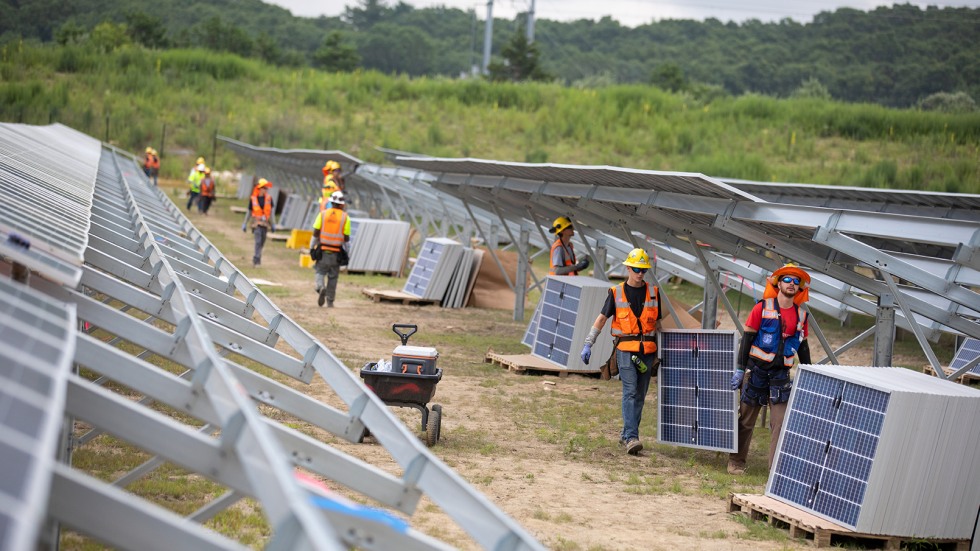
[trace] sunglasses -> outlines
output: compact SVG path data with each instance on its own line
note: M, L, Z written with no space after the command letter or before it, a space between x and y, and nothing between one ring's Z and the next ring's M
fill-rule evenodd
M642 268L632 267L631 265L630 270L631 270L635 273L639 274L643 274L647 272L649 270L646 268Z
M797 277L785 276L783 276L780 280L781 282L786 283L791 283L795 285L799 285L801 281L801 279Z

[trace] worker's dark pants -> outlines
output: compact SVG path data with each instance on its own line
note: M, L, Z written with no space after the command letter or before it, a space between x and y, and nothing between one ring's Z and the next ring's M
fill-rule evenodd
M268 228L263 226L256 226L253 230L255 247L254 245L253 266L258 266L261 262L261 255L267 236Z
M201 213L207 214L213 200L213 197L201 195L198 200L198 208Z
M315 264L315 286L318 290L323 288L324 284L324 278L326 275L326 299L328 303L333 303L335 299L337 285L339 277L339 259L337 253L324 250L321 259Z
M189 193L189 197L186 208L189 211L195 200L199 195L199 192L191 191Z

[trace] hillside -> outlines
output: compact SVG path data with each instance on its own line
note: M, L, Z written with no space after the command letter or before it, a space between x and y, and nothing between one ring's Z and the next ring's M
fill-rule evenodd
M965 93L974 108L980 97L980 50L975 39L980 33L980 8L925 8L898 4L865 12L849 8L820 13L808 25L786 20L777 23L665 20L630 29L609 18L563 23L539 18L535 32L542 68L564 85L655 83L667 89L697 91L706 86L710 92L739 95L751 92L788 98L806 82L819 82L835 100L909 107L936 93ZM303 18L257 0L159 0L151 5L135 0L34 0L0 3L0 43L23 38L68 44L90 33L103 21L126 26L125 32L132 41L153 47L201 47L261 59L285 67L329 66L342 57L342 66L397 74L455 77L469 72L482 58L483 23L473 11L443 8L415 9L406 4L376 0L350 1L344 17ZM498 59L523 22L494 19L494 58Z
M135 152L151 144L162 152L164 176L185 175L190 155L204 152L219 170L237 161L219 150L213 159L216 132L256 145L284 148L340 149L367 160L382 161L377 146L447 157L476 157L511 161L623 166L632 168L700 172L711 176L759 180L980 193L980 113L948 114L849 104L815 98L777 99L755 95L697 98L648 86L622 85L586 90L541 83L490 83L486 81L393 77L373 72L335 73L278 67L233 55L196 50L151 50L131 45L100 49L91 43L67 46L14 43L0 48L0 120L35 124L62 123Z

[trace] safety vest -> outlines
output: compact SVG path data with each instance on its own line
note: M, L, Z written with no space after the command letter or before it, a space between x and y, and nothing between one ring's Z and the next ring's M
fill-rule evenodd
M147 154L146 159L144 166L147 168L154 169L154 168L158 169L160 165L160 162L158 157L152 154Z
M259 205L259 195L256 194L251 197L251 215L256 223L267 223L271 220L272 208L272 200L268 195L264 195L264 205Z
M783 367L793 367L793 358L803 338L807 315L801 306L796 306L797 312L797 325L793 334L785 340L781 339L783 331L779 307L774 297L763 300L762 317L759 330L750 349L749 355L758 360L762 366L770 365L774 362L779 343L783 342Z
M329 199L330 195L335 191L341 190L335 179L332 174L330 175L324 176L323 185L323 195L324 199Z
M204 173L195 169L189 176L188 180L190 183L190 188L191 192L198 193L200 192L200 182L204 177Z
M575 257L573 245L569 243L566 248L559 237L552 245L549 260L550 265L554 257L555 250L559 247L563 247L569 254L564 255L565 257L564 267L575 265ZM552 265L548 275L556 275L555 270L556 266ZM564 275L579 275L574 271Z
M200 185L200 192L202 196L210 197L214 197L215 193L215 182L212 176L207 176L201 180Z
M344 242L344 233L343 233L347 218L347 214L342 209L336 208L330 208L321 212L321 224L319 237L321 248L328 251L335 252L340 251Z
M649 354L657 351L656 340L656 329L659 316L659 309L657 287L653 285L651 293L651 286L644 282L646 295L639 320L635 315L627 299L625 292L626 282L610 288L614 294L615 315L611 325L611 333L613 337L619 339L617 349L629 352L641 352L641 342L643 354Z

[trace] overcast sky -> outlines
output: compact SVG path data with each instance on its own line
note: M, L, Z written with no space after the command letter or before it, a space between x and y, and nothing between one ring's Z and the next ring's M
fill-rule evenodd
M875 0L602 0L535 0L536 18L566 21L581 19L597 20L608 15L628 26L635 26L663 19L690 19L701 20L712 17L724 21L734 20L738 23L753 18L768 22L788 18L804 23L810 22L815 14L844 7L868 11L876 7L896 3ZM355 0L264 0L265 2L282 6L298 16L315 17L320 15L335 16L341 15L347 5L354 6L360 4ZM404 0L417 8L443 6L465 10L476 9L479 19L486 19L487 0ZM532 0L494 0L493 5L493 16L500 19L512 19L517 12L528 11ZM908 3L922 7L930 5L979 8L980 0L958 0L936 1L905 0L898 3ZM386 5L395 5L398 0L383 0Z

